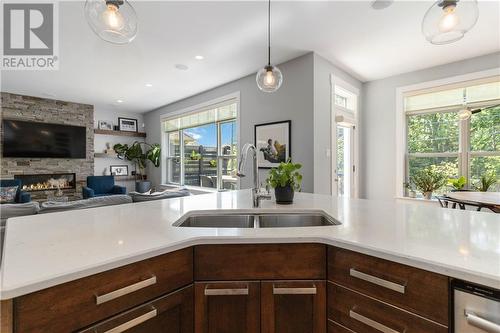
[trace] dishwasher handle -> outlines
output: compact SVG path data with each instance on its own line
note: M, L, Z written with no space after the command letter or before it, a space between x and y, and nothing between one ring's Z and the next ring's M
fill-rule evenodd
M486 332L491 333L500 333L500 325L493 322L480 317L473 312L466 310L465 311L465 316L467 321L470 325L483 330Z

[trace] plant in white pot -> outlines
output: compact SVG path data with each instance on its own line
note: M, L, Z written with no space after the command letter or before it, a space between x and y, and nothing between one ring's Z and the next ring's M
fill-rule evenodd
M300 191L301 187L302 175L297 171L303 166L298 163L293 163L289 160L288 162L281 162L277 168L272 168L267 179L268 184L275 189L275 195L277 204L289 204L293 203L294 191Z
M142 193L147 192L151 187L151 182L146 180L145 170L147 161L150 161L156 167L160 166L161 149L159 144L150 144L143 142L135 141L130 146L127 144L115 144L113 147L119 158L128 160L134 163L136 178L136 191ZM143 145L146 150L143 150Z
M417 171L413 177L411 177L411 181L415 186L423 195L425 199L432 199L432 193L441 188L447 184L447 179L446 175L435 168L431 167L423 169Z

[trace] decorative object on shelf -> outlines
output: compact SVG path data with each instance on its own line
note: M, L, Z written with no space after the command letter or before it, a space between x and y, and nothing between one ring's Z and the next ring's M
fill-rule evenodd
M118 120L119 125L119 129L120 131L133 132L138 132L138 123L137 119L125 118L119 117Z
M448 186L449 184L452 188L452 191L458 191L463 190L467 182L467 180L464 176L460 176L462 177L448 179Z
M405 182L404 185L404 187L406 191L406 196L410 197L411 198L416 198L416 192L414 186L414 185L409 182Z
M493 173L489 173L481 176L480 179L474 186L477 191L483 192L487 192L490 188L491 187L496 184L498 180L495 174Z
M116 151L119 158L128 160L135 164L134 165L136 180L136 191L142 193L146 192L151 186L151 182L146 180L145 170L147 161L150 161L156 167L160 167L161 148L159 144L150 144L143 142L135 141L130 146L127 144L117 144L112 148ZM143 150L143 146L148 149L144 152Z
M114 131L119 131L120 129L121 128L117 125L114 125L113 128Z
M423 195L425 199L432 199L432 193L446 185L447 181L446 175L438 170L433 166L431 167L419 170L416 173L412 178L411 176L411 181L415 186Z
M254 131L255 145L257 149L258 167L261 168L266 168L277 167L279 163L288 161L291 157L291 120L276 122L255 125Z
M98 120L98 129L105 130L113 130L113 125L111 121Z
M105 41L115 44L125 44L130 43L136 37L137 31L137 16L133 7L129 4L127 0L87 0L84 8L86 20L96 35Z
M277 91L281 87L283 80L283 76L279 68L276 66L271 65L271 34L270 30L271 22L271 4L270 0L268 0L268 38L268 61L267 65L260 69L257 73L256 78L257 86L261 91L271 93Z
M126 165L111 165L110 167L110 171L111 175L118 176L128 176L128 166Z
M286 162L281 162L277 168L272 168L269 173L267 180L268 184L275 189L275 195L277 204L289 204L293 203L293 199L295 190L300 191L301 187L302 175L297 171L303 166L298 163L293 163L289 160Z
M110 155L116 155L116 153L114 149L110 147L112 146L111 145L108 141L106 144L105 154Z
M422 32L425 37L430 43L438 45L447 44L460 40L467 32L473 28L477 21L479 13L477 0L437 0L427 11L422 22Z

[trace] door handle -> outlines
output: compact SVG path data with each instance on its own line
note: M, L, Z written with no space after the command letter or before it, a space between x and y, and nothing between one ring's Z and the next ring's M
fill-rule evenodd
M400 284L399 284L379 278L378 277L361 272L353 268L350 268L350 276L366 281L370 283L375 284L388 289L404 294L405 292L405 286Z
M96 295L96 304L99 305L125 295L155 284L156 284L157 280L155 275L147 279L114 291L108 293L103 295Z
M225 296L244 295L248 295L249 293L248 287L246 288L223 288L213 289L205 288L204 293L205 296Z
M478 316L473 312L466 310L465 311L465 315L467 323L477 328L484 330L485 332L492 333L500 333L500 325L486 319L482 318Z
M315 295L317 292L316 286L313 285L312 287L274 287L273 285L273 294L276 295Z
M378 322L364 316L352 310L349 311L349 316L354 319L381 332L386 333L401 333L401 332L388 327Z
M124 323L104 332L105 333L120 333L130 329L140 324L157 316L157 311L158 310L154 309L144 314Z

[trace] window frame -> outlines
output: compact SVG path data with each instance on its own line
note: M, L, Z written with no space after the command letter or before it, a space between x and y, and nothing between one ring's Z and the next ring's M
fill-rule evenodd
M185 185L185 178L184 148L183 131L189 128L175 130L167 132L163 127L163 123L168 120L203 111L215 105L219 107L232 104L236 104L236 118L227 119L220 121L216 121L217 161L217 173L218 179L221 179L222 173L221 165L223 160L228 160L235 159L238 166L239 160L239 155L222 155L221 136L221 124L236 121L237 133L237 142L238 152L240 149L240 136L241 132L240 128L240 95L239 91L218 98L183 109L165 114L160 117L160 125L162 136L162 160L166 162L173 159L180 158L181 162L180 173L180 183L169 182L168 175L169 171L168 162L162 168L161 183L169 185L185 186L210 190L210 188L198 186ZM169 133L178 132L180 149L180 156L171 155L169 140ZM225 191L222 187L222 182L218 181L216 191ZM240 189L240 180L238 179L236 188Z
M450 77L396 88L396 159L395 198L405 198L405 191L404 184L407 178L409 161L407 147L407 113L416 112L434 112L455 109L457 112L462 105L457 105L420 111L405 111L404 97L416 92L421 93L436 90L444 86L450 86L450 90L455 85L473 84L473 81L483 80L500 75L500 67L488 70ZM499 156L494 152L470 152L470 141L465 139L468 137L463 133L471 128L465 126L461 123L466 123L470 126L470 117L466 122L459 121L459 152L458 162L459 174L467 167L465 175L469 178L470 170L470 159L473 157L492 156ZM486 103L491 105L495 101L483 101L481 102L471 103L471 105L482 106ZM448 154L446 153L430 153L433 154Z

